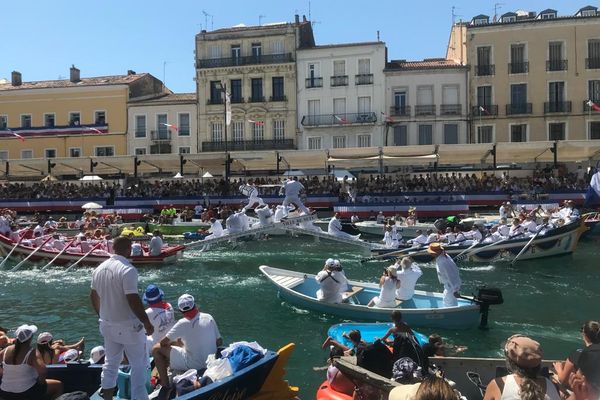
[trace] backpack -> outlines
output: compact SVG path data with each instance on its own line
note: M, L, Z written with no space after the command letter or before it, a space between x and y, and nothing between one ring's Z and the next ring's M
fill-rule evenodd
M393 345L393 362L401 358L406 357L410 358L421 368L423 376L428 375L429 363L428 359L425 355L423 350L412 334L404 333L395 334Z
M387 346L377 339L374 343L358 347L356 353L357 361L357 365L379 375L383 376L391 379L393 363L392 354Z

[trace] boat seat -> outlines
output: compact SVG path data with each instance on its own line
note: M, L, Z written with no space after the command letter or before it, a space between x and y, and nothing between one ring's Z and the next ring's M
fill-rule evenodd
M395 299L395 301L396 307L402 306L401 305L403 301L404 300Z
M359 293L363 290L363 287L353 286L352 287L350 291L346 291L343 295L344 301L346 301L353 296L357 295Z
M296 286L304 281L304 278L288 276L277 276L273 278L273 280L280 285L287 288L291 288Z

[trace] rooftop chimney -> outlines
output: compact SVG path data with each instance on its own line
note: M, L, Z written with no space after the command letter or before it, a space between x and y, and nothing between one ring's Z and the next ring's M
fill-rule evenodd
M303 17L303 22L307 22L307 20L306 15L301 16Z
M22 75L20 72L16 71L12 71L11 78L12 87L13 86L20 86L22 83Z
M298 24L299 24L300 20L300 18L298 14L295 14L295 23Z
M72 66L70 69L70 80L72 83L76 83L80 81L80 70L73 65Z
M127 75L136 75L136 72L133 70L129 69L128 71L127 69Z

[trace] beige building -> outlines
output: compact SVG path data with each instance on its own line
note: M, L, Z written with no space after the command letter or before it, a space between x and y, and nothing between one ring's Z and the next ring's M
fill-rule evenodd
M469 83L469 95L471 126L468 141L472 143L515 142L600 139L600 113L587 105L588 99L600 104L600 14L596 7L587 6L569 16L560 16L556 10L548 9L538 13L521 11L506 13L491 20L489 16L481 15L474 17L470 23L455 24L450 35L447 57L461 64L470 66Z
M250 150L290 149L297 147L296 102L296 49L315 46L311 24L305 18L302 22L297 15L294 23L267 24L260 26L239 26L207 32L203 31L196 36L196 75L198 106L199 151ZM231 95L231 124L225 124L224 90Z

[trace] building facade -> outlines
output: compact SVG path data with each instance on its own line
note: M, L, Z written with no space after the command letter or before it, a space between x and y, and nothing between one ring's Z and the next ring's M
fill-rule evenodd
M158 154L186 154L198 152L197 107L197 98L195 93L182 93L180 94L167 94L156 97L131 100L128 105L128 154L133 155Z
M358 43L318 46L299 50L297 54L298 124L301 133L297 148L312 150L354 147L365 147L382 146L384 129L382 114L384 110L383 97L385 83L383 74L386 58L386 48L383 42Z
M305 18L302 22L297 15L294 23L283 23L249 27L241 26L200 33L196 37L196 77L198 104L199 151L293 149L297 143L296 120L296 49L315 46L311 24ZM225 123L224 91L230 95L231 117L229 125Z
M472 125L469 141L478 143L600 139L600 113L587 104L590 100L596 104L600 102L600 14L596 7L587 6L570 16L559 16L557 10L547 9L538 13L521 11L506 13L491 22L489 16L481 15L474 17L470 23L454 25L450 40L448 55L459 62L470 65L470 77L469 81Z
M0 160L17 159L71 157L101 157L127 154L127 104L130 99L160 93L166 90L161 82L149 74L137 74L130 70L127 75L86 78L81 78L79 70L73 66L70 71L70 79L46 81L24 82L19 72L13 71L11 81L0 85Z
M451 60L441 59L428 59L421 61L392 60L387 64L385 70L385 104L387 128L385 138L385 145L402 146L410 145L459 144L467 143L468 133L468 95L467 90L468 68Z

